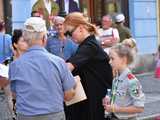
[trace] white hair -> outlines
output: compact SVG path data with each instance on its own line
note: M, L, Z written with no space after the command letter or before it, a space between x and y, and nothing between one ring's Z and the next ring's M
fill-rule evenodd
M46 33L42 32L32 32L24 30L23 35L24 38L28 45L31 46L33 41L39 41L37 40L47 39L46 35L47 37Z
M59 23L63 23L65 20L65 18L60 16L55 16L54 20L54 24Z
M24 29L23 36L25 40L28 44L30 46L31 46L33 42L39 40L43 40L44 38L45 36L46 38L46 33L47 31L45 22L42 18L38 17L32 17L28 18L24 24Z

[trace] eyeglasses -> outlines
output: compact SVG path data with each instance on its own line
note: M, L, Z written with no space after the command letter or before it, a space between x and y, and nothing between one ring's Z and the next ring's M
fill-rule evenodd
M64 34L67 36L73 37L72 36L73 32L78 28L76 27L70 31L68 31Z

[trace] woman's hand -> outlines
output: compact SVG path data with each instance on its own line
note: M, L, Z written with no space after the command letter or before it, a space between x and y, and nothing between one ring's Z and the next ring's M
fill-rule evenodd
M107 112L111 112L111 108L109 107L111 107L110 102L110 97L106 95L103 99L102 102L102 104L104 108Z
M110 103L110 97L106 95L102 100L102 104L103 106L111 104Z
M110 105L112 104L107 104L109 105L105 105L104 108L107 112L114 112L112 113L116 112L119 112L119 107L115 104Z
M108 104L104 105L104 109L108 112L112 112L112 106L110 104L106 105Z
M75 68L73 64L68 62L69 63L66 63L70 71L73 71Z

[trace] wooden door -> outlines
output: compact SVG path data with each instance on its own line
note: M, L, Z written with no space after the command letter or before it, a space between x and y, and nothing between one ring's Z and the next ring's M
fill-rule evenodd
M129 15L128 0L88 0L89 4L90 4L89 9L91 10L89 10L91 18L91 20L93 23L100 24L101 22L102 15L103 16L107 14L110 14L111 16L115 16L115 14L119 13L123 13L126 17L126 21L127 21L126 23L128 27L129 25L129 17L128 17Z

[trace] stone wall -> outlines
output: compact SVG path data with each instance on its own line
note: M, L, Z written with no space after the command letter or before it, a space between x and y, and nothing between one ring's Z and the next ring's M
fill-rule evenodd
M156 64L155 57L155 53L151 54L147 54L139 55L138 54L135 60L134 67L132 69L133 73L138 74L142 74L148 72L153 72L155 69Z

